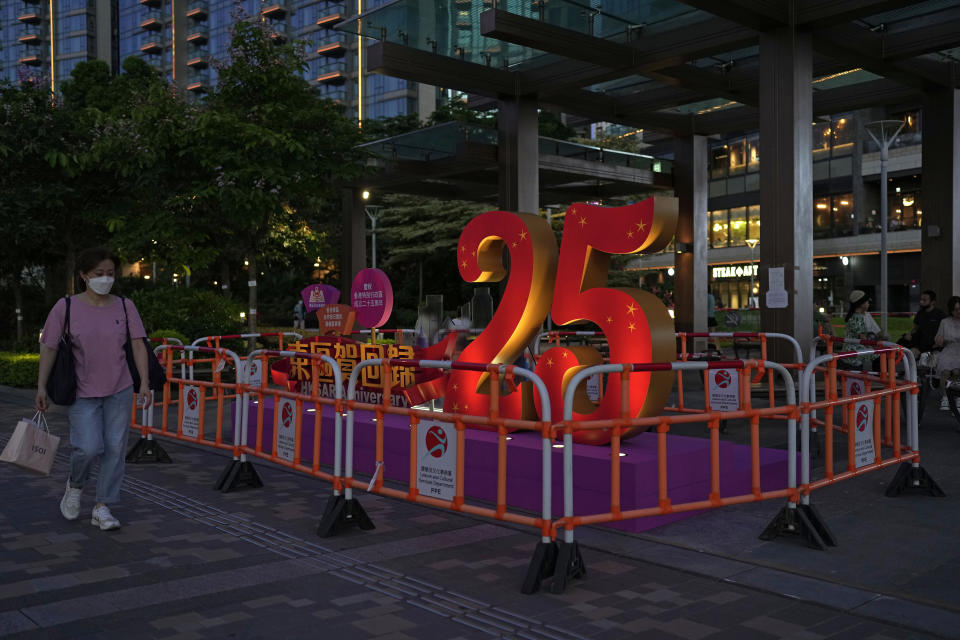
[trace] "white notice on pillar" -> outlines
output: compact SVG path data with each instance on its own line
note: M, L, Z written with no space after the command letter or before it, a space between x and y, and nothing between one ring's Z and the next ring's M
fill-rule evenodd
M457 432L451 423L423 420L418 425L418 491L422 495L443 500L452 500L455 496L456 486Z
M766 293L766 304L768 308L786 308L788 305L788 295L784 285L784 267L770 267L768 270L768 290Z
M710 406L712 410L721 411L735 411L740 409L739 396L739 377L737 369L729 369L708 370L709 394Z
M182 435L192 438L197 438L199 434L199 417L201 398L201 392L200 388L192 386L183 387L183 396L182 394L183 408L180 429Z
M296 439L296 404L294 400L287 398L281 398L277 404L278 417L277 422L277 457L293 463Z

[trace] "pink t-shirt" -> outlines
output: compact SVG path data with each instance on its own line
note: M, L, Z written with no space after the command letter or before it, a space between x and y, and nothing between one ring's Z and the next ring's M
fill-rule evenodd
M113 296L113 302L103 307L96 307L85 301L84 294L71 296L70 313L70 332L76 364L77 382L77 397L83 398L102 397L112 395L132 385L132 379L130 375L123 346L126 341L126 331L123 308L119 297ZM41 344L56 350L63 331L66 302L61 298L49 312L41 337ZM126 298L125 303L131 339L144 338L146 334L141 318L132 301Z

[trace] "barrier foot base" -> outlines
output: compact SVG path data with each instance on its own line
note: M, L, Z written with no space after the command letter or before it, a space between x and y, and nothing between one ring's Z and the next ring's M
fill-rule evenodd
M172 460L157 440L141 436L138 441L129 451L126 455L125 462L133 464L143 462L172 463Z
M577 542L567 543L562 541L557 543L558 552L554 574L550 587L551 593L558 594L563 593L570 579L580 578L586 576L586 568Z
M811 505L800 504L795 507L786 506L781 509L758 538L769 541L783 535L791 535L802 536L810 547L820 550L826 550L828 546L837 546L837 541L816 509Z
M214 490L219 490L225 493L244 487L257 488L265 486L251 461L232 460L221 474L214 486Z
M935 497L946 497L944 492L922 466L915 467L909 462L905 462L900 465L895 476L885 491L886 497L895 497L906 494L923 494Z
M332 495L328 501L317 529L317 535L321 537L331 537L352 526L356 526L362 530L372 530L376 527L356 498L346 499L344 495Z
M558 553L557 543L553 542L541 542L537 544L521 589L522 594L531 594L539 591L541 583L544 579L553 575L555 571Z

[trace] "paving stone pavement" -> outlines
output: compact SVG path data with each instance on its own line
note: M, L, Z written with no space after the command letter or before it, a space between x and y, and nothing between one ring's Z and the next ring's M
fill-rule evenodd
M641 637L670 639L825 638L887 639L960 637L960 550L955 549L960 535L960 474L953 463L960 441L944 414L925 418L920 437L933 443L925 464L947 493L947 498L881 498L892 469L829 488L819 503L842 546L818 553L791 541L760 542L756 536L779 505L762 503L715 511L641 534L627 534L600 528L577 529L589 575L571 583L564 594L520 595L519 586L538 538L533 531L360 492L360 500L378 528L320 540L314 531L330 490L328 484L257 462L266 487L223 494L211 488L228 458L221 452L175 443L164 443L175 463L129 465L122 500L113 511L125 525L117 532L102 532L88 524L93 491L86 491L82 519L69 523L58 513L70 447L64 439L50 478L33 474L0 463L0 638L375 638L379 640L503 638L558 640ZM17 420L30 412L30 392L0 387L0 446L6 443ZM66 437L66 415L57 409L48 416L53 430Z

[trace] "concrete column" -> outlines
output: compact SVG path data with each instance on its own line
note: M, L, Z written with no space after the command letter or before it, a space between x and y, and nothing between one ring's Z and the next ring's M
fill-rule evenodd
M341 268L341 290L348 292L354 277L361 270L366 267L366 218L362 196L362 189L354 188L343 188L341 192L342 202L342 218L343 238Z
M498 116L499 204L501 209L509 211L535 213L539 212L539 168L537 100L531 96L521 97L501 97L498 102L499 108Z
M923 97L922 196L923 210L921 251L921 288L935 290L940 306L944 307L948 296L960 295L960 260L957 256L957 249L960 245L960 90L943 88L925 92Z
M708 230L707 211L708 189L708 150L707 139L701 135L675 138L674 187L679 200L679 214L676 241L691 249L675 255L675 323L677 331L707 332L707 311L706 297L708 285L707 254Z
M811 85L812 73L811 38L809 32L783 27L760 34L759 104L760 118L760 177L761 181L760 202L762 220L760 243L760 283L761 329L767 332L778 332L793 335L805 350L813 337L813 298L812 169L811 141L812 103ZM771 309L766 305L765 293L769 288L769 267L784 267L785 287L788 293L787 308ZM794 355L774 342L773 358L791 362Z

